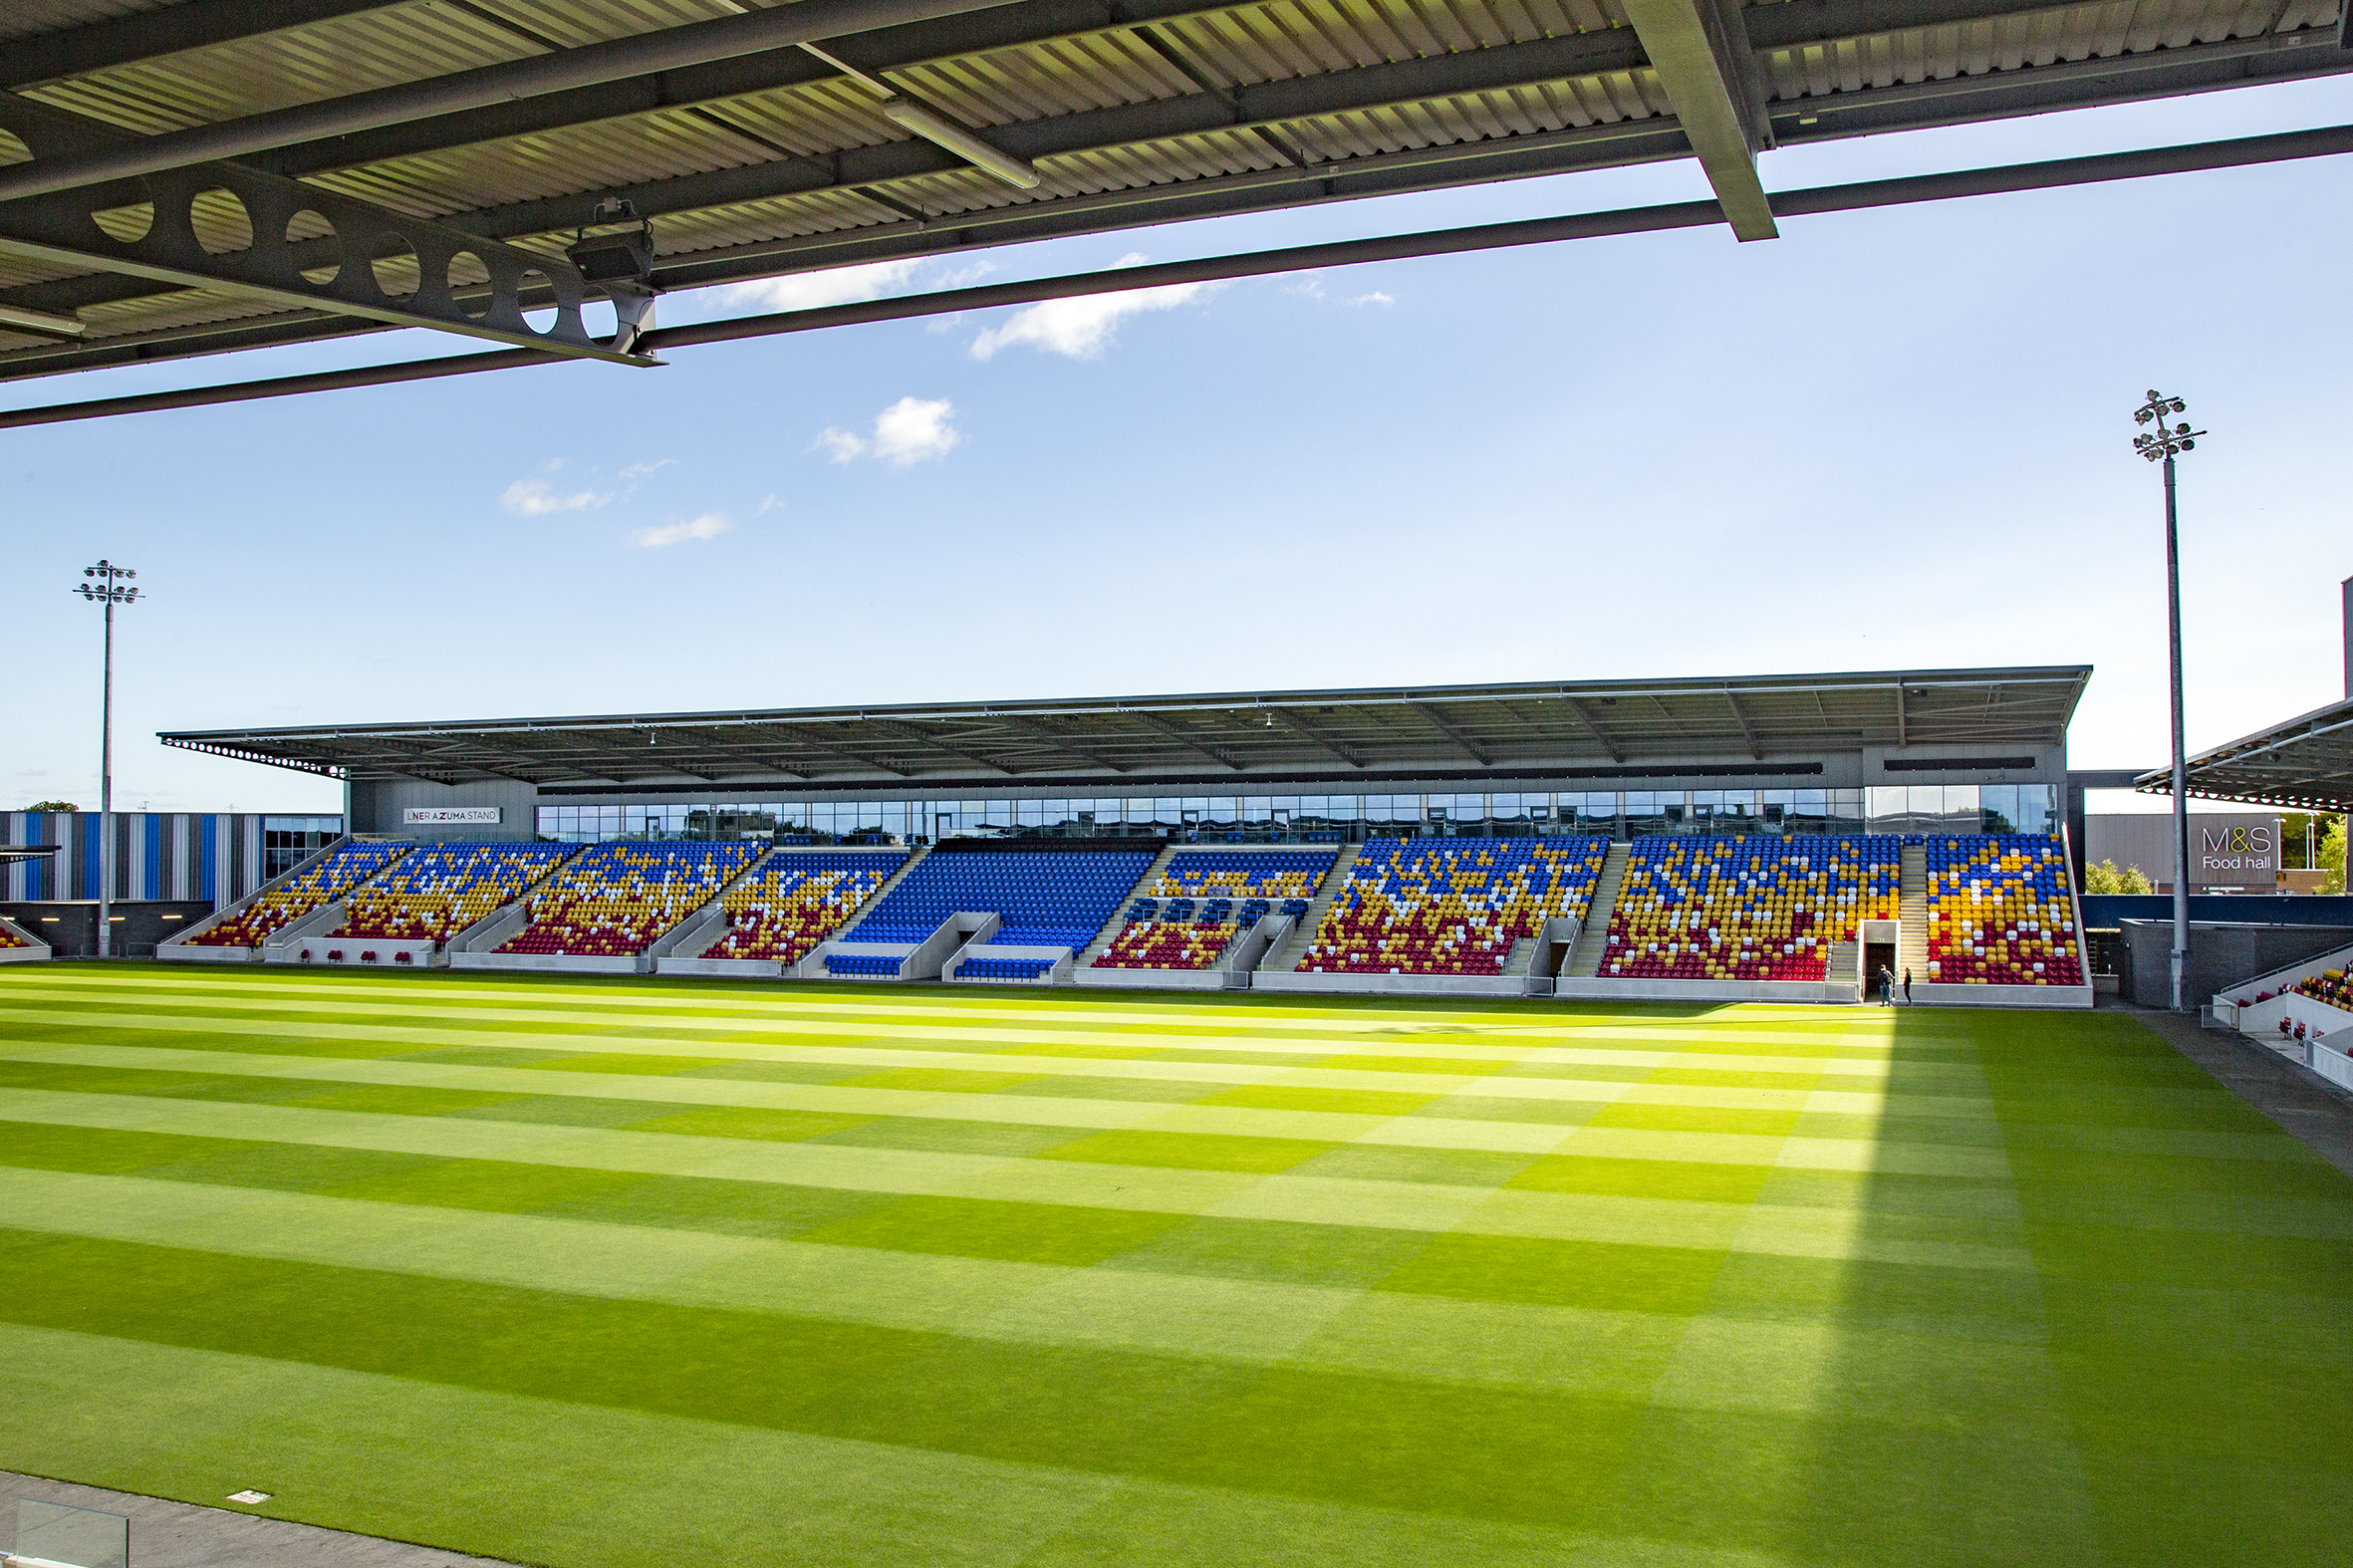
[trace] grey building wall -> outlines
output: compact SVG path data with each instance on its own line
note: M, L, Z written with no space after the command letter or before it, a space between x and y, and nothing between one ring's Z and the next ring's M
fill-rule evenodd
M2190 958L2187 974L2187 998L2200 1004L2245 980L2353 942L2353 926L2289 926L2193 921L2190 927ZM2170 921L2127 919L2120 927L2129 958L2120 969L2119 988L2124 998L2149 1006L2166 1006L2170 998L2170 956L2172 929Z
M2193 891L2214 888L2273 891L2279 867L2280 819L2275 812L2193 813L2189 818ZM2174 856L2170 814L2100 814L2086 817L2086 864L2113 861L2119 869L2137 866L2160 888L2170 892Z

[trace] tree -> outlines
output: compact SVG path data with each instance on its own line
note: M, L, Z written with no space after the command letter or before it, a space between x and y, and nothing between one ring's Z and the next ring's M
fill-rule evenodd
M2321 893L2342 895L2346 890L2347 852L2347 818L2340 816L2332 821L2322 838L2317 859L2324 873Z
M2084 892L2088 895L2147 895L2155 891L2152 882L2137 866L2119 871L2111 859L2086 867Z
M68 814L81 812L82 808L72 801L52 800L33 804L24 809L28 812L35 813Z

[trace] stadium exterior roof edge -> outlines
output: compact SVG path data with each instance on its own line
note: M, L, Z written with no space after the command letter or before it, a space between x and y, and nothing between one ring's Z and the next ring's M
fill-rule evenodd
M2348 697L2199 754L2187 762L2189 797L2324 811L2353 813L2353 697ZM2152 769L2136 778L2134 787L2142 793L2169 794L2171 789L2171 767Z
M1781 758L1866 747L2009 748L2060 743L2091 671L2088 665L1410 686L420 721L163 732L163 744L339 777L463 782L504 779L540 785L675 780L681 788L752 778L811 786L948 783L1043 785L1094 779L1137 783L1204 774L1233 782L1317 770L1371 782L1383 776L1504 776L1652 762Z

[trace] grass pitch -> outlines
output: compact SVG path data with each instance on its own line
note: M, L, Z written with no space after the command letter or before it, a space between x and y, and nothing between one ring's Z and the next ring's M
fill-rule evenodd
M262 1512L538 1564L1052 1565L1864 1565L2322 1563L2353 1552L2353 1187L2126 1015L1425 1003L1334 1005L882 987L778 987L58 964L0 970L0 1466L213 1504L243 1486L274 1493Z

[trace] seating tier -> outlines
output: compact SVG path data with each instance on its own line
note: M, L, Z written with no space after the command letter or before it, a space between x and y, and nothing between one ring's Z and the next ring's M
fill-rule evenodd
M2066 856L2060 841L2041 834L1937 838L1928 840L1928 979L1938 983L2034 985L2083 983Z
M346 843L314 864L262 893L251 904L187 938L186 946L258 946L277 931L341 897L375 876L414 848L406 842Z
M1560 837L1535 839L1368 840L1298 965L1299 970L1321 972L1499 975L1514 943L1535 933L1539 920L1559 916L1584 918L1608 845L1603 838Z
M796 963L846 922L907 860L904 852L896 851L780 854L726 894L722 905L730 920L726 935L702 954L713 958L778 959L788 965Z
M346 919L336 937L444 941L470 923L520 896L574 853L576 845L501 841L497 843L441 843L418 848L352 895Z
M1085 947L1156 858L1152 852L1066 852L977 851L933 854L925 858L847 934L854 941L921 942L949 915L960 913L992 913L1001 916L1001 926L988 940L1009 945Z
M1211 966L1238 932L1274 911L1301 915L1333 864L1334 853L1186 852L1176 853L1131 908L1127 922L1092 967L1201 969Z
M762 852L752 842L609 842L586 849L567 862L529 897L527 926L497 948L498 952L587 956L634 956L713 898Z
M1602 977L1718 980L1819 981L1825 978L1829 946L1858 938L1861 921L1898 919L1901 876L1901 839L1889 836L1826 838L1796 837L1738 839L1649 838L1634 840L1598 972Z
M2332 1007L2353 1013L2353 979L2344 970L2330 969L2319 975L2307 977L2292 987L2293 992Z

